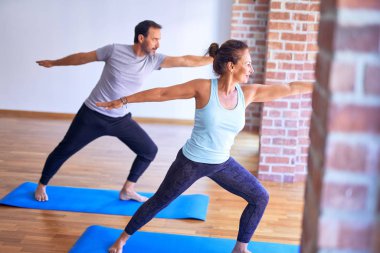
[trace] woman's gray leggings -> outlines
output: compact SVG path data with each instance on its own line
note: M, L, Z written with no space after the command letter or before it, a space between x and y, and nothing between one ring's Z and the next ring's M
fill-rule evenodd
M125 232L130 235L146 224L160 211L192 185L196 181L202 177L207 176L213 180L228 191L245 199L248 203L241 216L237 241L244 243L248 243L252 236L261 219L268 202L269 196L266 190L254 176L239 164L231 157L225 162L221 164L208 164L195 162L190 160L184 156L181 149L178 153L175 160L169 169L164 180L155 194L138 209L126 227Z

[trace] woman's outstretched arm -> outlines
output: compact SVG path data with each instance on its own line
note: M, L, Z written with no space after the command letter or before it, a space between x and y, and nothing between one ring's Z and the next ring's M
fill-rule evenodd
M95 104L99 107L103 107L106 109L114 109L119 108L128 103L151 102L159 102L180 99L187 99L192 98L197 96L197 88L204 80L200 79L196 79L185 83L167 87L163 87L155 88L136 93L131 95L122 97L116 100L105 102L98 102Z
M313 84L310 82L302 82L296 81L290 83L286 85L273 85L269 84L267 85L257 84L249 85L245 85L241 88L243 89L247 105L253 102L266 102L285 97L293 95L311 93L313 89Z

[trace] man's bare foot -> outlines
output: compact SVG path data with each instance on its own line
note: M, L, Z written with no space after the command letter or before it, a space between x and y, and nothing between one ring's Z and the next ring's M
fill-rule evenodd
M248 243L244 243L237 241L233 250L232 249L232 253L250 253L252 252L247 249Z
M242 249L242 250L234 248L232 252L233 253L250 253L252 252L247 249Z
M39 183L35 191L35 199L38 201L45 202L43 201L48 201L48 196L46 192L46 185L44 185L40 183Z
M234 248L232 252L233 253L253 253L251 251L247 250L247 249L243 251L239 250L237 250Z
M121 235L119 237L115 242L108 250L109 253L121 253L123 252L123 248L125 244L129 237L130 236L123 231Z
M137 193L138 192L132 191L121 191L119 195L119 198L122 200L134 200L140 202L144 202L148 200L148 198Z
M144 202L149 199L148 198L137 193L134 188L135 184L134 182L126 181L122 188L120 192L119 197L122 200L134 200L140 202Z

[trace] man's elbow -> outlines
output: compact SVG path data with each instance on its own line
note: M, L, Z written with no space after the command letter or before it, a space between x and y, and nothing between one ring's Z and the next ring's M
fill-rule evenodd
M192 60L192 57L188 55L184 56L183 56L181 60L180 65L183 67L193 67L197 64L196 60L195 62L193 58Z

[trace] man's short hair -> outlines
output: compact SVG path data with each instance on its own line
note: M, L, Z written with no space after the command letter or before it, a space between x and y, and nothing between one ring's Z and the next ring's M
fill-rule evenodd
M142 34L145 37L147 37L149 28L154 28L161 29L162 27L162 26L153 21L149 20L145 20L136 25L135 30L134 43L138 43L138 35Z

